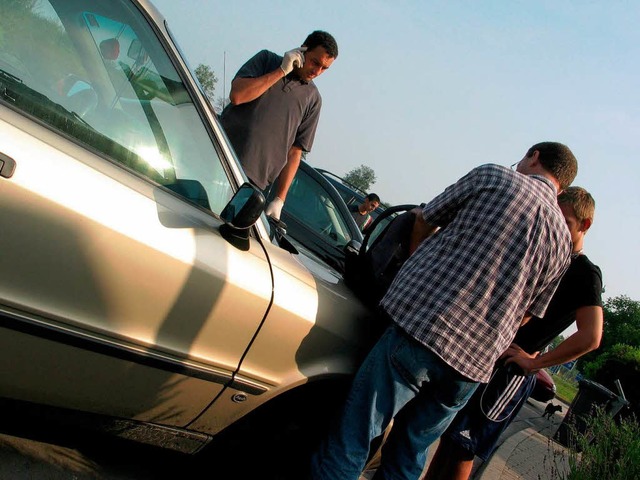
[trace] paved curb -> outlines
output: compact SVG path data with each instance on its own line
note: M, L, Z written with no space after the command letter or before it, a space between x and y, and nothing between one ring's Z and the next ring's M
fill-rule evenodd
M529 428L519 431L506 440L491 457L487 463L481 467L481 471L473 478L480 480L495 480L500 479L507 465L507 463L513 451L522 443L534 435L541 435L538 431L532 428Z

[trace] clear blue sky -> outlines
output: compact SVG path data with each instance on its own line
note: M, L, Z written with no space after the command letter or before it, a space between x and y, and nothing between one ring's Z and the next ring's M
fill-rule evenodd
M341 51L337 60L316 82L323 97L323 109L313 150L308 157L309 163L341 175L362 164L373 168L378 180L371 189L390 204L426 202L473 167L485 163L510 164L520 159L532 144L549 139L570 145L579 160L579 173L574 184L587 188L596 200L596 219L585 241L585 253L604 270L605 298L623 294L640 301L640 60L640 2L611 0L553 1L494 0L474 1L369 0L298 2L287 0L152 0L165 17L193 68L200 62L211 66L219 79L216 96L228 95L230 80L241 65L256 52L265 48L280 54L300 45L310 31L321 28L335 35Z

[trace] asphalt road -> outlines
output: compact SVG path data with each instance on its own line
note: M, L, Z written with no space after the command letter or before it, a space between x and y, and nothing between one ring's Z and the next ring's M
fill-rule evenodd
M25 425L7 425L3 423L0 428L0 479L23 480L87 480L91 479L110 480L184 479L199 478L203 472L199 471L192 457L113 438L75 432L48 432L43 426Z
M52 431L43 425L30 425L21 420L0 416L0 479L21 480L139 480L217 478L221 480L229 469L218 463L208 464L205 458L186 455L110 437L75 431ZM540 427L550 421L541 417L545 404L529 400L502 437L502 441L520 430L531 427ZM234 475L237 479L243 476ZM435 445L430 450L435 451Z

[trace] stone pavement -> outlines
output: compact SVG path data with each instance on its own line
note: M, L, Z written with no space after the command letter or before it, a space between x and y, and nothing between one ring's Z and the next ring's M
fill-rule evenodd
M563 415L558 415L550 421L548 425L541 428L533 426L520 430L506 438L489 460L478 468L473 478L479 480L540 480L566 478L569 455L565 447L552 440L566 410L565 408Z

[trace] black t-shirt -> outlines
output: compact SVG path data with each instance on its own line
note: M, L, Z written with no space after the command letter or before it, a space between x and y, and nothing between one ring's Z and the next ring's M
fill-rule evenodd
M563 277L542 319L535 317L518 330L514 342L530 354L541 350L551 342L554 338L565 330L575 319L575 313L577 309L586 306L602 306L602 274L600 268L592 263L585 255L578 255L572 262Z

